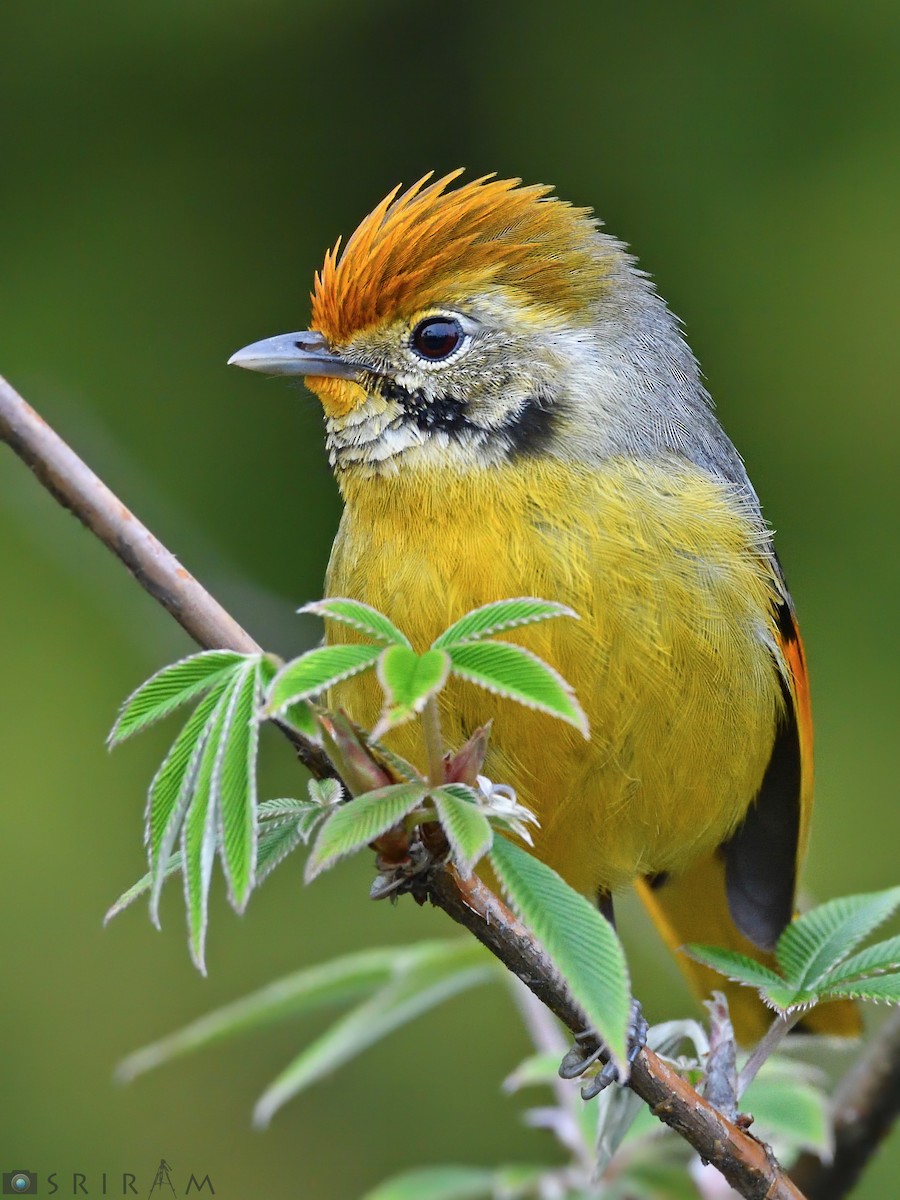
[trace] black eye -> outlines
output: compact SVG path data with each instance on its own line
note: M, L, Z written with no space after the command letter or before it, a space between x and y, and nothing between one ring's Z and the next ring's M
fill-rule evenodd
M412 348L422 357L432 361L436 361L447 358L460 344L463 338L463 329L457 320L444 317L432 317L421 321L412 332L411 339Z

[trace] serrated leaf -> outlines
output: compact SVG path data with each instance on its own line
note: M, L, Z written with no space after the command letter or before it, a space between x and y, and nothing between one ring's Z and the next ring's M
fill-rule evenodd
M288 705L278 716L278 721L285 724L319 746L322 742L322 733L315 708L308 701L300 701L295 704Z
M264 824L273 819L280 818L294 818L299 819L308 813L322 815L322 808L317 802L310 799L284 798L278 798L260 802L257 808L257 816L260 823L260 834Z
M516 700L524 705L556 716L575 726L585 737L589 736L587 719L568 683L556 671L537 656L520 646L502 642L476 642L454 644L447 648L452 664L452 673L499 695Z
M460 944L458 939L422 943L409 949L393 946L360 951L293 973L202 1017L172 1034L131 1054L117 1069L117 1078L130 1079L187 1053L289 1017L293 1018L327 1007L335 1006L367 996L401 973L410 961L440 955L444 948Z
M339 781L333 778L327 778L322 780L310 780L307 785L310 799L321 806L330 807L336 805L343 800L343 789Z
M208 897L217 842L217 805L213 788L217 763L222 750L222 736L235 687L226 687L216 708L197 768L190 803L183 823L181 847L183 866L182 871L189 932L189 945L192 959L200 972L205 975L205 944L208 916Z
M629 974L623 950L611 925L585 898L571 888L550 868L505 838L496 837L489 857L506 894L522 921L542 946L591 1024L606 1045L623 1078L627 1076L626 1037L631 1005Z
M159 926L159 900L166 867L181 830L184 817L192 796L197 768L230 675L226 675L201 701L179 734L150 784L145 821L145 834L151 878L150 917L154 925Z
M829 901L796 918L783 932L776 947L776 957L787 979L799 989L808 990L820 982L826 974L847 957L863 939L900 907L900 886L880 892L844 897Z
M221 839L220 854L228 886L229 900L238 912L244 911L255 881L256 864L257 798L256 767L259 725L255 718L259 684L256 663L249 665L235 683L222 731L222 741L212 780L213 802L216 807Z
M103 920L104 926L143 895L150 891L151 876L148 872L123 893L119 897L107 911ZM169 858L168 864L163 873L163 881L181 870L181 856L180 851L174 851Z
M306 880L310 882L339 859L365 846L402 820L421 803L428 791L424 785L408 783L389 786L366 793L335 809L322 827L306 865Z
M426 701L443 686L450 672L450 659L443 650L430 650L419 656L409 646L391 645L382 651L377 663L377 675L385 696L384 711L372 735L376 740L388 729L409 719L424 708Z
M378 756L397 778L411 782L424 782L424 777L412 764L370 736L367 742L368 749Z
M682 948L688 956L720 973L735 982L759 989L765 989L772 987L783 989L788 986L783 978L774 971L743 954L714 946L691 943Z
M284 859L300 845L306 843L323 817L322 810L310 804L310 808L297 818L278 818L265 822L260 829L257 852L256 884L261 884Z
M112 747L170 714L180 706L198 698L217 683L226 680L232 671L241 667L251 657L224 650L211 650L192 655L162 669L140 686L124 703L108 738L108 744Z
M451 848L453 859L463 877L469 877L475 865L490 848L493 840L493 831L490 823L479 807L477 794L464 784L447 784L432 790L431 795L440 822Z
M332 686L373 666L382 650L381 646L350 644L341 644L316 648L285 665L270 685L265 712L269 716L276 716L299 701L316 696Z
M900 1003L900 973L893 973L855 980L850 980L833 984L828 980L821 986L821 999L855 999L896 1004Z
M495 1195L495 1172L484 1168L456 1166L438 1166L411 1170L384 1182L366 1194L363 1200L491 1200Z
M900 934L872 945L847 959L825 977L823 983L829 985L865 975L875 975L900 969Z
M432 643L433 648L449 648L452 644L482 639L515 628L558 617L569 617L578 619L578 614L572 609L560 603L527 597L521 597L493 602L471 611L452 625Z
M305 605L297 611L302 614L311 613L326 619L344 624L384 644L400 644L408 647L410 643L404 634L382 613L367 604L347 598L328 598L323 600Z
M254 1123L258 1126L268 1124L274 1114L285 1102L316 1081L331 1073L388 1034L453 995L495 977L497 971L480 946L471 947L466 940L445 949L437 956L411 964L401 975L333 1025L297 1057L263 1094L254 1110Z

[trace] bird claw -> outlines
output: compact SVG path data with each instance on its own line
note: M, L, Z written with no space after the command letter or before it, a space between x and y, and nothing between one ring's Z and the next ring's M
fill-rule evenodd
M573 1079L579 1077L592 1067L604 1053L605 1047L599 1042L595 1031L589 1029L575 1035L575 1044L564 1057L559 1068L560 1078ZM649 1028L638 1001L633 999L627 1034L627 1060L630 1066L645 1045ZM586 1101L592 1099L612 1084L619 1081L619 1069L611 1062L606 1062L581 1090L582 1098ZM585 1046L591 1047L586 1052Z

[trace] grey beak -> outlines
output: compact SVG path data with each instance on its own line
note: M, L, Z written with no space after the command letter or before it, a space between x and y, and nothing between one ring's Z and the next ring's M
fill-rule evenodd
M351 363L331 351L325 338L316 331L305 331L276 336L253 343L239 350L229 358L228 364L250 370L272 375L336 377L355 380L364 372L373 370L363 364Z

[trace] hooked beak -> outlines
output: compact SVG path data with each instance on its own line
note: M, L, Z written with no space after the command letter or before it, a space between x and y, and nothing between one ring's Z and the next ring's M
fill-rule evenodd
M362 374L374 370L364 364L352 363L333 353L323 335L313 330L279 335L253 343L239 350L230 357L227 364L271 375L314 376L357 380Z

